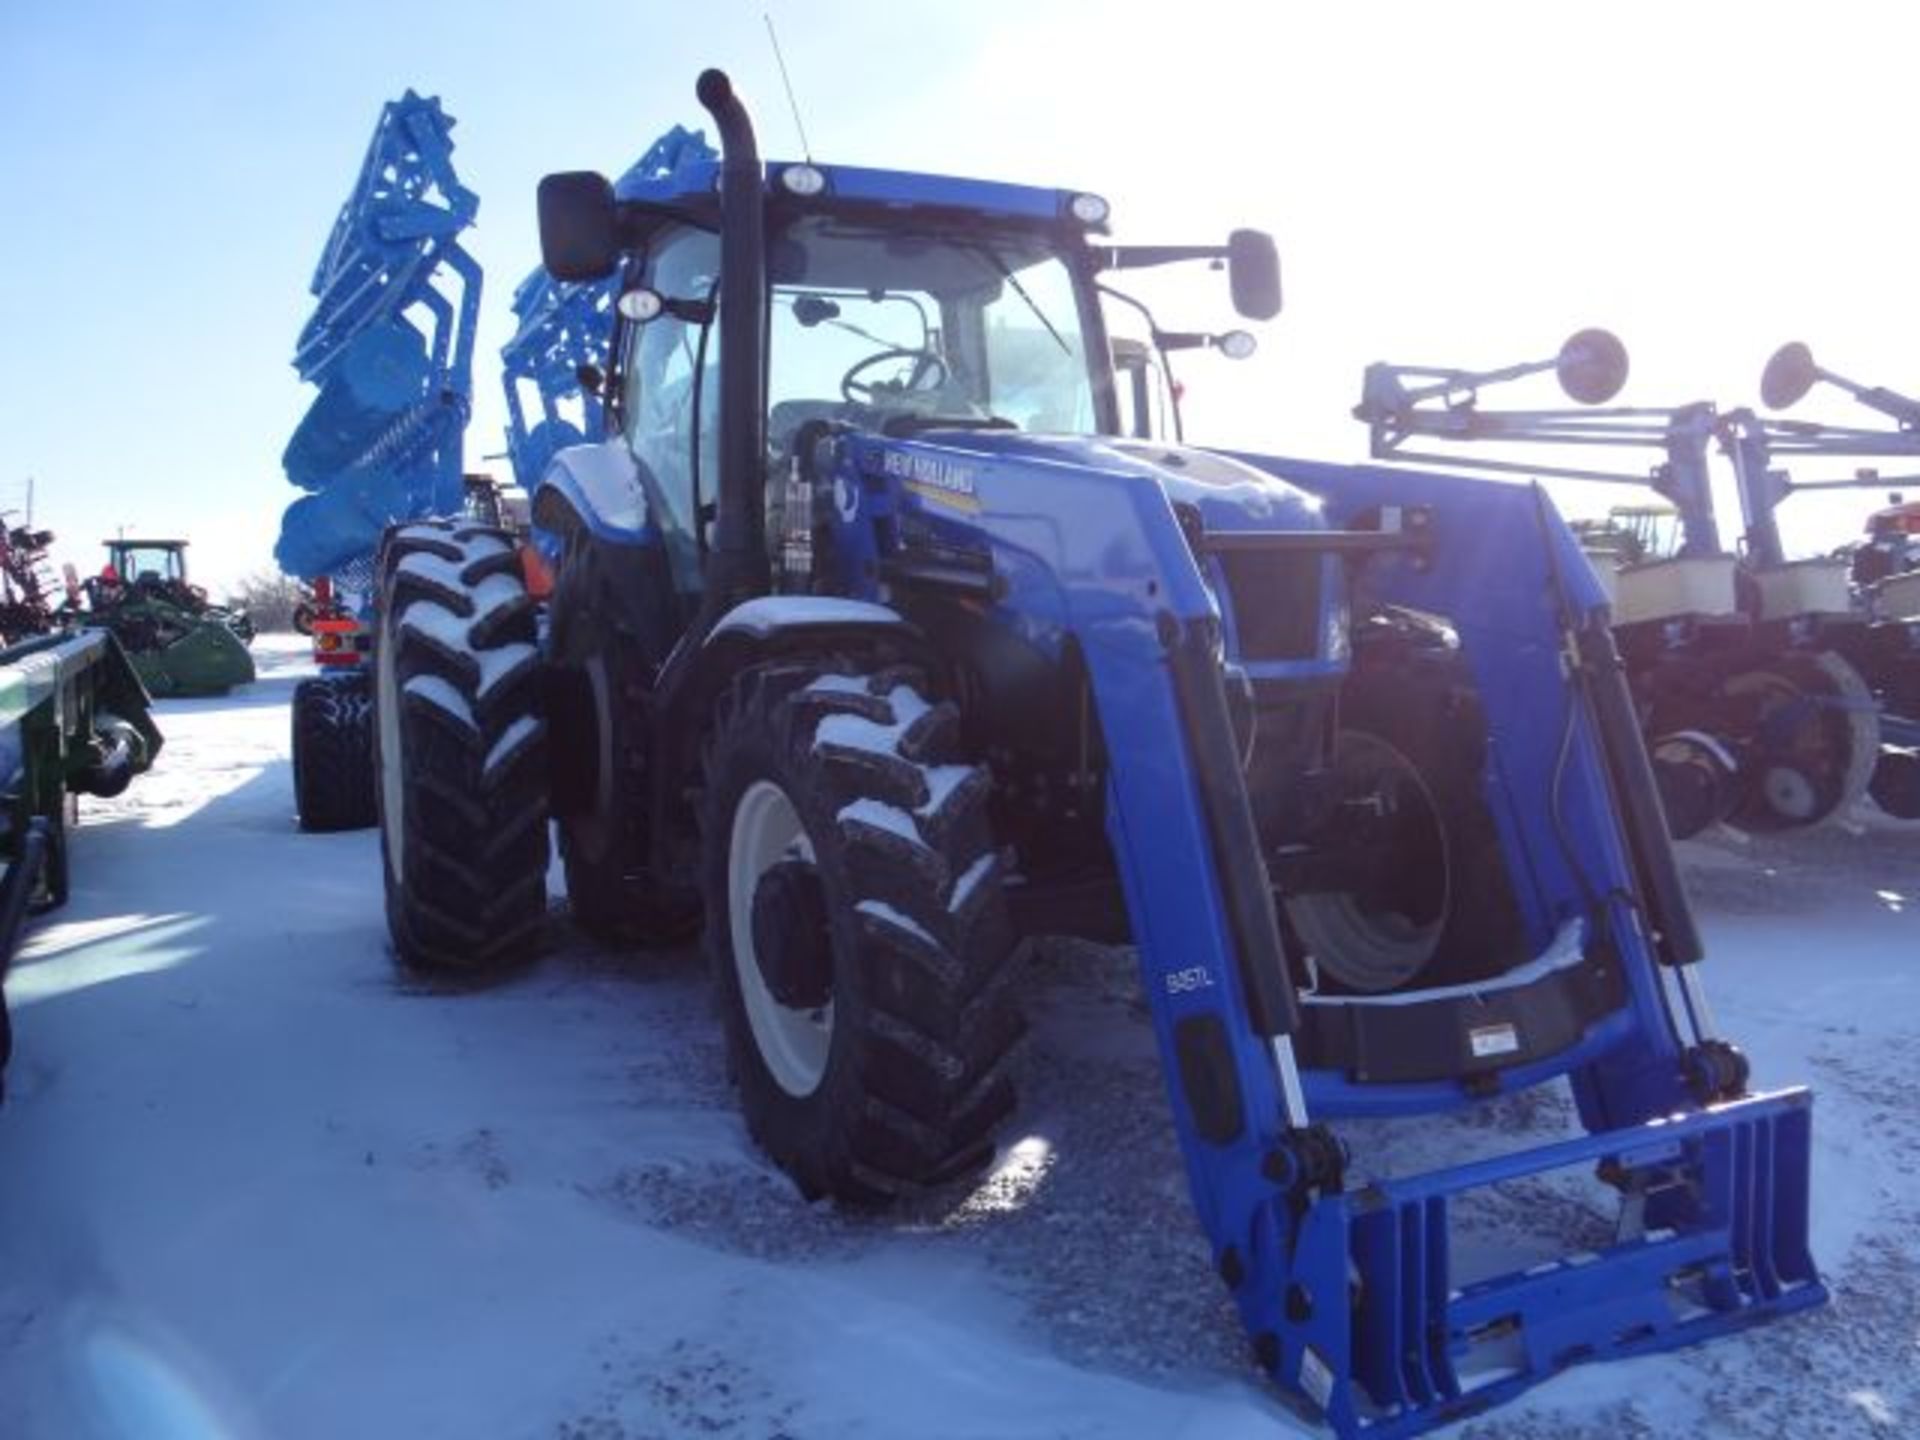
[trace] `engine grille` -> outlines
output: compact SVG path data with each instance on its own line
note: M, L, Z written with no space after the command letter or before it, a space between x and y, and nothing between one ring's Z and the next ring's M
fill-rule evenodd
M1239 550L1221 552L1216 556L1225 576L1240 659L1255 661L1308 660L1319 655L1322 577L1325 560L1321 555L1305 552Z

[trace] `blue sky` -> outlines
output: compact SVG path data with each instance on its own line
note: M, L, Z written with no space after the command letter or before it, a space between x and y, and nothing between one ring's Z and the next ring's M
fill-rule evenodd
M311 396L288 366L312 268L382 102L412 85L458 117L456 164L482 205L471 247L488 272L469 460L500 447L496 346L507 336L510 290L536 259L531 190L542 172L585 165L617 171L670 122L697 122L690 84L702 64L723 64L753 102L769 152L797 150L760 18L772 7L819 157L1098 189L1115 201L1117 233L1136 240L1211 239L1238 223L1270 227L1281 241L1289 304L1253 361L1189 366L1193 432L1208 439L1357 459L1365 435L1346 415L1368 359L1492 365L1550 352L1572 328L1605 323L1635 354L1630 400L1752 402L1761 361L1784 338L1804 338L1837 370L1920 390L1920 319L1911 266L1910 71L1917 23L1904 7L1719 5L1077 4L1067 0L651 4L332 3L325 6L5 0L0 7L0 504L17 504L30 474L62 557L95 564L95 542L117 525L192 536L198 573L217 584L266 564L288 488L278 454ZM1871 496L1807 509L1801 549L1851 533ZM1225 324L1221 299L1199 284L1174 292L1167 324ZM1588 491L1586 509L1632 496Z

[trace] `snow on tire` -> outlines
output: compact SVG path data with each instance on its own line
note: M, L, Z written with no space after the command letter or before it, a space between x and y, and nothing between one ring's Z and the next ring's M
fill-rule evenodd
M365 829L377 823L373 758L372 689L369 677L362 669L304 680L295 689L292 704L292 759L295 800L301 828L311 833Z
M524 957L536 947L545 917L547 858L546 727L541 711L536 619L513 542L500 531L465 522L414 522L389 531L381 551L375 694L377 794L389 930L399 957L420 966L463 971L492 970Z
M959 717L952 704L929 702L912 672L825 673L795 666L749 670L721 697L705 750L702 805L705 935L748 1129L807 1195L868 1203L964 1174L991 1156L994 1129L1014 1103L1006 1064L1023 1027L1007 987L1012 938L1000 885L1003 863L987 827L987 772L954 759Z

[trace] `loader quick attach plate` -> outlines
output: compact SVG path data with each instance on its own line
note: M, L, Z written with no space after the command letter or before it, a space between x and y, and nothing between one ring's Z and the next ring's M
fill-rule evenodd
M1316 1404L1342 1437L1407 1437L1486 1409L1580 1361L1630 1356L1685 1345L1826 1299L1808 1247L1811 1094L1795 1089L1742 1099L1713 1109L1418 1176L1383 1181L1316 1200L1302 1219L1278 1343L1265 1346L1278 1379ZM1621 1193L1621 1222L1614 1242L1600 1249L1464 1283L1454 1272L1449 1207L1474 1190L1558 1171L1595 1169Z

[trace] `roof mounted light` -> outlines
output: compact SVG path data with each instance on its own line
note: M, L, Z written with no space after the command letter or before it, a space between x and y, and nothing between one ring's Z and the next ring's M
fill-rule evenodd
M779 179L781 185L788 193L801 198L810 198L822 194L826 187L826 178L820 170L809 164L800 163L787 166L780 172Z
M1089 226L1103 225L1110 216L1110 206L1103 197L1091 193L1083 192L1072 195L1068 205L1069 212L1075 220Z
M1249 359L1257 350L1258 342L1253 333L1237 329L1219 334L1214 340L1215 347L1227 358L1235 360Z

